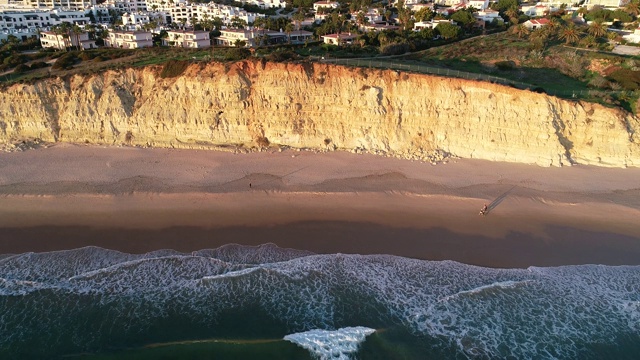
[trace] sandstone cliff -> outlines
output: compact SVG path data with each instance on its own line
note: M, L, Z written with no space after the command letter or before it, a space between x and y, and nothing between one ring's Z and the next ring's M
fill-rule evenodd
M568 101L536 93L488 83L390 71L350 68L320 64L278 64L246 61L233 64L193 64L181 77L160 79L157 67L111 71L98 75L48 79L32 85L15 84L0 93L0 142L9 143L31 138L54 142L70 142L192 148L222 145L243 145L248 147L267 142L299 148L332 148L381 152L400 157L421 157L439 151L462 157L558 166L573 163L613 166L640 166L639 118L622 111L606 108L596 104Z

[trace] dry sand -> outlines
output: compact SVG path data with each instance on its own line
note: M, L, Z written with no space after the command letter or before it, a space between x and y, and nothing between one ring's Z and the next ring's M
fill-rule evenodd
M640 169L617 169L581 166L553 168L475 160L455 160L435 166L424 162L338 152L326 153L300 152L290 150L243 154L210 151L95 147L72 145L58 145L48 148L0 154L0 253L58 250L93 245L129 252L143 252L166 247L184 251L215 247L230 242L255 245L267 242L322 253L382 253L434 260L447 259L486 266L515 267L593 263L612 264L640 264ZM477 214L483 203L492 204L488 217Z

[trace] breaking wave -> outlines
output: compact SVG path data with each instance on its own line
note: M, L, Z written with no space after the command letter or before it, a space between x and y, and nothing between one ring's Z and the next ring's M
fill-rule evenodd
M321 360L348 360L353 354L357 353L359 345L364 341L367 336L375 332L374 329L363 327L346 327L334 331L328 330L316 329L304 332L287 335L284 339L300 346L305 349L309 350L311 354Z
M492 269L445 261L425 261L385 255L318 255L268 244L257 247L233 245L185 254L170 250L134 255L93 247L46 253L28 253L0 257L0 358L41 358L163 341L212 336L279 336L303 346L322 358L330 350L341 349L336 356L350 356L374 329L401 329L437 357L444 354L462 358L598 358L601 351L614 352L623 346L640 349L640 267L590 265L519 269Z

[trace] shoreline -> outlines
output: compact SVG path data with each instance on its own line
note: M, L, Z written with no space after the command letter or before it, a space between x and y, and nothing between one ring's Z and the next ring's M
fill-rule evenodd
M589 167L551 168L474 160L458 160L438 165L376 156L345 153L267 152L240 154L187 150L88 147L75 144L3 155L0 164L0 254L60 250L93 245L126 252L144 252L165 248L188 251L217 247L230 242L251 245L269 243L321 253L389 254L431 260L450 260L490 267L515 267L568 265L592 263L640 265L640 184L640 169L618 169ZM484 202L494 206L488 216L477 216Z

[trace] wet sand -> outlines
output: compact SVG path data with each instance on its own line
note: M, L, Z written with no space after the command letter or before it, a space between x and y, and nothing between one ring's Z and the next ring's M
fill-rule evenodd
M368 155L282 151L242 154L209 151L94 147L59 145L50 148L0 154L0 253L62 250L92 245L128 252L143 252L166 248L187 251L216 247L230 242L251 245L273 242L279 246L310 250L319 253L389 254L432 260L451 260L491 267L547 266L594 263L612 265L640 263L640 169L616 169L581 166L554 168L473 160L455 160L439 165ZM477 215L484 202L491 206L489 216Z

